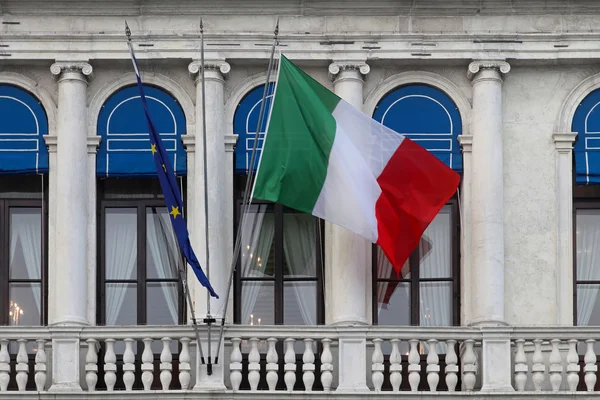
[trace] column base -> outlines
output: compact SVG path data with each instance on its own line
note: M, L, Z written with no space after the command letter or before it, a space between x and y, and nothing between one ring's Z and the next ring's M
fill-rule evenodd
M71 383L58 383L51 385L47 392L82 392L83 390L79 384Z
M474 319L470 322L469 326L474 327L499 327L510 326L500 318L489 318L483 317L485 318L478 318Z
M480 388L480 392L513 392L516 390L510 385L503 385L499 386L493 385L483 385L481 389Z
M58 320L54 321L49 325L51 326L70 326L89 325L89 323L87 319L75 316L65 316L67 317L62 317Z
M331 326L362 326L371 325L364 319L358 319L355 317L344 317L336 319L329 324Z

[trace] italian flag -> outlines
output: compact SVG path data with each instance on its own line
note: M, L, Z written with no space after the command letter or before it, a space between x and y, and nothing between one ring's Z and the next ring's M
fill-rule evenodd
M459 183L459 175L426 150L409 139L379 123L341 99L290 62L286 57L281 56L279 72L272 109L252 194L253 198L275 202L308 213L345 228L379 245L398 273L417 244L426 228L456 191Z

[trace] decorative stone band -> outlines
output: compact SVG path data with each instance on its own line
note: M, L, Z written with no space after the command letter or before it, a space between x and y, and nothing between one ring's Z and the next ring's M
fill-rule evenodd
M224 80L225 76L230 72L231 68L230 64L223 60L205 60L204 64L205 68L205 72L212 72L204 77L208 80L215 79L220 80ZM191 76L196 78L196 83L198 83L200 77L201 65L201 60L193 60L188 66L188 70Z
M560 153L569 153L572 151L574 142L577 136L577 132L565 132L561 133L556 133L552 134L556 149Z
M51 65L50 70L55 77L59 78L63 72L78 72L84 76L90 78L92 77L93 68L89 63L77 61L76 62L64 61L58 61Z
M497 69L500 73L505 74L509 72L511 68L509 63L505 61L499 60L477 60L470 63L468 67L467 77L472 80L481 69Z
M359 71L363 75L367 75L370 71L370 66L363 61L335 61L330 64L328 68L330 80L334 80L336 76L342 71L350 70Z

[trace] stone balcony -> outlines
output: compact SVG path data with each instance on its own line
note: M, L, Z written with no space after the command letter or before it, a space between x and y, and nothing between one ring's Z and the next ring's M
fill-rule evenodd
M274 398L370 398L399 395L408 398L449 397L474 398L501 397L537 399L597 396L600 391L597 379L600 327L539 327L453 328L387 327L229 326L225 328L224 348L210 378L198 357L194 330L189 326L151 326L99 327L0 327L0 398L53 399L98 398L121 396L128 398L210 398L237 399L270 396ZM65 341L79 344L79 360L66 361L65 355L54 354ZM206 327L202 327L204 356L206 361ZM78 376L79 382L65 382L65 376ZM52 358L57 356L64 362L59 365ZM213 356L216 343L213 330Z

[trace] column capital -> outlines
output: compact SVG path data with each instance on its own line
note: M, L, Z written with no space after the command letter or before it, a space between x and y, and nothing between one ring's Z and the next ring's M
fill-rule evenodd
M55 135L44 135L43 137L49 153L56 153L57 151L57 136Z
M89 80L92 76L93 69L91 65L84 61L57 61L51 65L50 70L53 75L57 78L61 78L61 74L68 72L73 72L78 73L82 75L80 79L84 80L87 76Z
M236 134L232 134L230 135L225 135L225 151L228 152L233 152L236 144L237 143L238 135Z
M87 150L88 154L96 154L98 148L101 141L101 136L88 136L87 139Z
M497 70L502 74L507 74L511 68L509 63L505 61L501 60L475 60L469 64L468 68L467 77L472 80L482 69L493 69Z
M559 153L565 153L567 154L571 152L573 147L573 143L575 142L577 136L577 132L564 132L562 133L553 133L552 137L556 148Z
M231 65L224 60L205 60L204 64L205 70L205 79L210 80L216 80L223 81L227 74L231 71ZM199 81L201 73L200 73L202 64L200 60L193 60L188 66L188 70L191 76L196 78L196 84Z
M187 153L194 153L195 151L195 136L193 135L187 134L181 136L182 141Z
M360 72L361 75L367 75L370 71L370 67L366 62L357 60L342 60L338 61L334 61L330 64L328 68L330 80L335 80L337 75L342 71L355 71Z
M472 150L473 136L469 135L459 135L457 138L462 148L464 153L468 153L472 152Z

